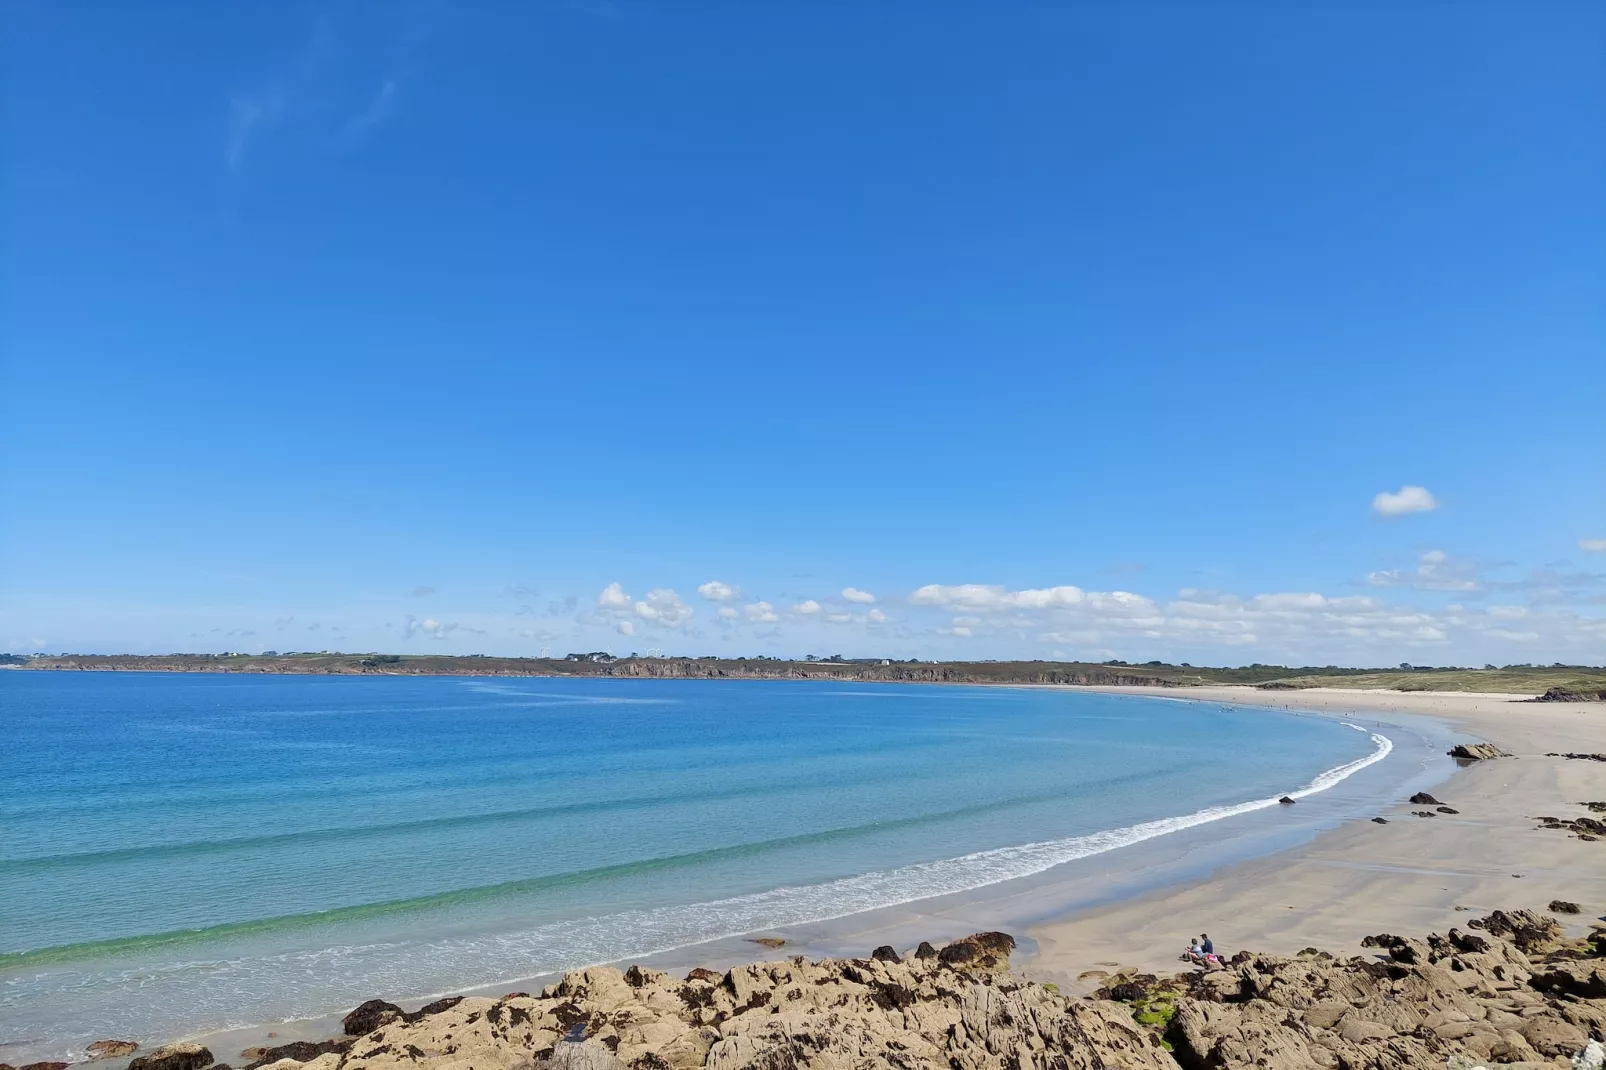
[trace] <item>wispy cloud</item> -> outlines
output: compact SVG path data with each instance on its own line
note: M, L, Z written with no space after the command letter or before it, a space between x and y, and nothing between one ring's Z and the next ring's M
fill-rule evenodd
M345 131L348 135L360 134L384 121L392 112L396 98L397 84L396 78L385 78L373 95L366 108L348 121Z
M394 8L383 6L371 9L389 22L388 26L357 25L353 17L343 18L338 28L331 11L316 16L300 48L257 80L251 89L230 94L223 158L232 173L242 170L258 144L270 131L293 124L309 125L332 144L359 142L395 116L407 87L418 71L417 55L430 34L433 5L417 2Z
M280 124L304 103L304 99L315 82L319 80L332 59L335 47L335 36L332 24L325 15L316 18L302 45L288 62L262 79L254 90L231 95L229 99L229 119L224 155L230 171L238 171L245 162L251 145L265 133Z

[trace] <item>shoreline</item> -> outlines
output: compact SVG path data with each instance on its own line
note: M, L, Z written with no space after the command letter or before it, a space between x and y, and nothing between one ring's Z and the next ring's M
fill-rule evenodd
M1097 984L1080 976L1114 962L1147 970L1175 970L1179 953L1190 937L1208 930L1222 949L1292 955L1310 945L1337 954L1355 953L1362 938L1380 932L1444 931L1473 913L1514 903L1538 908L1554 898L1579 902L1585 911L1570 928L1580 934L1589 919L1606 911L1606 845L1535 827L1536 816L1580 817L1582 801L1606 798L1606 765L1545 755L1606 750L1606 703L1532 704L1509 695L1316 689L1269 692L1231 686L1190 689L1185 697L1165 688L1163 697L1237 703L1328 715L1373 713L1435 718L1463 735L1500 746L1515 757L1466 764L1431 792L1459 813L1419 819L1404 797L1381 813L1387 824L1355 819L1287 850L1223 865L1203 878L1049 921L1027 930L1038 951L1023 963L1025 974L1083 993ZM1158 696L1161 689L1097 687L1101 692Z
M787 955L858 958L880 943L911 947L922 938L937 942L995 926L1003 913L1037 899L1041 921L1016 928L1015 973L1026 979L1054 983L1069 996L1085 995L1103 982L1088 972L1132 967L1155 973L1175 972L1189 935L1209 930L1223 950L1292 955L1311 945L1341 955L1358 953L1360 939L1379 932L1442 931L1482 912L1519 905L1540 908L1553 897L1579 901L1585 912L1565 926L1576 937L1606 908L1606 846L1535 828L1531 814L1580 815L1576 800L1606 797L1606 765L1543 756L1546 751L1606 750L1606 703L1546 704L1503 693L1365 691L1339 688L1265 692L1249 686L1170 687L1009 684L991 686L1078 691L1261 707L1334 719L1392 714L1396 726L1420 719L1438 723L1458 737L1497 744L1518 757L1475 763L1430 778L1432 793L1462 813L1427 819L1413 817L1405 795L1369 812L1387 817L1387 826L1355 814L1289 844L1269 847L1246 834L1248 855L1201 867L1195 855L1222 846L1201 827L1079 862L1099 862L1099 871L1068 878L1055 873L801 926L758 931L604 965L640 965L675 972L701 967L721 971ZM194 1038L217 1047L245 1047L329 1036L339 1030L339 1016L201 1034ZM494 997L509 986L557 981L556 973L451 992ZM1072 892L1093 899L1092 905L1047 906ZM1481 842L1487 864L1455 863ZM786 938L782 951L754 942L764 934ZM408 1008L433 996L402 1001Z
M1435 778L1434 793L1463 812L1428 820L1411 817L1403 796L1380 809L1375 794L1366 812L1386 814L1391 824L1377 827L1355 812L1297 836L1298 843L1272 843L1264 818L1259 834L1237 830L1227 839L1186 831L1103 855L1094 865L1062 864L1040 878L1020 878L985 888L773 932L787 939L785 954L856 957L885 942L903 948L992 928L1003 916L1021 943L1015 969L1023 977L1056 983L1069 994L1083 994L1098 984L1078 977L1116 964L1160 972L1177 970L1177 951L1200 930L1210 931L1223 949L1289 954L1313 944L1344 955L1363 936L1377 932L1441 930L1462 920L1454 907L1542 906L1551 897L1583 902L1588 917L1606 907L1605 869L1606 843L1585 843L1558 832L1536 831L1528 817L1541 812L1576 817L1585 811L1568 803L1606 797L1606 769L1598 763L1541 758L1544 750L1606 750L1606 704L1521 704L1513 696L1358 691L1353 689L1263 692L1250 687L1098 687L1012 683L999 686L1079 691L1262 707L1338 720L1379 714L1431 719L1461 735L1495 743L1523 757L1482 763ZM757 931L629 960L662 969L738 966L774 957L776 952L753 941ZM192 1034L226 1060L240 1049L339 1033L339 1015ZM1494 866L1445 866L1477 838ZM501 995L505 981L451 994ZM1200 864L1225 843L1239 856ZM1568 862L1546 867L1541 858L1561 851ZM1276 815L1278 807L1231 823ZM515 984L557 979L545 973ZM1525 872L1523 882L1512 878L1505 869ZM1532 800L1549 800L1545 809L1530 808ZM1407 782L1395 766L1392 783Z

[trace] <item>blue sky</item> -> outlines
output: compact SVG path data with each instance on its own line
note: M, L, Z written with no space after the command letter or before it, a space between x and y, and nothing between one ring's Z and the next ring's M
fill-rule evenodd
M1606 661L1606 58L1606 8L1587 3L1285 5L527 2L15 3L5 5L0 456L8 470L0 526L0 648L20 651L351 650L528 653L550 650L1340 662Z

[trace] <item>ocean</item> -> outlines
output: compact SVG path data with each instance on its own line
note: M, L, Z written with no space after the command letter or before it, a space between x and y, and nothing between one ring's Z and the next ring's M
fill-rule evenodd
M1385 727L1259 709L1059 690L808 682L7 672L0 681L0 1062L77 1054L94 1038L156 1039L340 1013L374 995L399 1000L513 982L575 966L630 958L1002 885L1189 829L1275 819L1280 795L1313 801L1360 771L1389 766L1395 740Z

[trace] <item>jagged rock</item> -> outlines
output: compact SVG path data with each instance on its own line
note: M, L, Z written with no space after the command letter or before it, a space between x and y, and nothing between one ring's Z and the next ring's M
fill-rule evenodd
M1414 816L1425 818L1432 818L1437 816L1436 812L1424 810L1412 811Z
M1451 807L1443 805L1440 805L1435 808L1438 813L1454 815L1460 813L1460 811Z
M1446 753L1453 758L1466 761L1489 760L1512 756L1511 754L1491 744L1483 743L1458 744Z
M140 1047L137 1042L122 1040L98 1040L88 1045L86 1049L89 1055L88 1061L96 1061L112 1058L119 1058L131 1055Z
M1296 804L1296 800L1289 796L1286 795L1278 799L1279 804L1286 805L1292 805Z
M624 1065L614 1054L601 1044L589 1043L562 1043L557 1046L545 1063L550 1070L625 1070Z
M1526 700L1530 702L1588 702L1606 700L1606 691L1592 691L1573 689L1559 686L1547 689L1542 695Z
M15 1068L15 1070L67 1070L69 1064L65 1062L53 1061L42 1061L24 1065L19 1068ZM8 1064L0 1064L0 1066L8 1066Z
M422 1018L441 1013L454 1007L466 997L453 996L440 999L422 1007L417 1011L404 1016L410 1021L415 1021Z
M134 1059L127 1070L201 1070L214 1062L212 1054L206 1047L195 1043L178 1043L161 1047L147 1055Z
M291 1060L326 1046L289 1044L256 1053L264 1070L1101 1070L1394 1070L1546 1061L1573 1055L1591 1032L1606 1026L1606 948L1567 939L1553 920L1528 911L1495 912L1461 929L1418 937L1381 934L1363 942L1387 956L1340 958L1310 948L1294 959L1238 952L1228 968L1162 977L1120 969L1091 998L1076 1000L1008 973L1011 936L984 932L900 960L885 947L862 959L754 963L721 974L695 969L683 980L654 969L595 967L572 971L538 995L443 1000L411 1015L382 1003L368 1009L382 1023L363 1035L341 1038L309 1062Z
M357 1038L348 1035L319 1042L295 1041L275 1047L251 1049L252 1058L242 1070L257 1070L288 1059L298 1064L314 1062L319 1057L329 1053L342 1054L351 1048ZM248 1053L242 1052L242 1058Z
M1377 815L1370 820L1374 823L1381 824L1385 824L1389 823L1387 819Z
M968 969L990 970L1007 968L1009 957L1015 946L1014 938L1002 932L987 932L972 935L949 943L937 954L938 961L948 966L962 966Z
M1606 970L1598 960L1556 962L1540 967L1531 977L1529 984L1539 992L1592 1000L1606 1000Z
M1550 902L1547 907L1551 912L1569 914L1575 915L1581 913L1581 907L1576 903L1557 899Z
M1432 795L1426 792L1419 792L1414 794L1409 798L1408 802L1416 805L1439 805L1440 801Z
M1591 1038L1577 1026L1558 1018L1537 1017L1526 1022L1520 1033L1530 1046L1542 1056L1570 1056L1584 1047Z
M1547 950L1562 938L1563 933L1557 922L1528 910L1520 910L1508 912L1496 910L1487 917L1470 921L1468 927L1483 930L1491 935L1509 940L1527 955Z
M874 950L871 956L873 960L894 963L899 963L902 961L895 948L890 945L882 945Z
M401 1018L404 1012L399 1006L379 999L372 999L365 1002L346 1015L342 1021L344 1033L351 1036L358 1036L367 1034L391 1021Z

